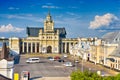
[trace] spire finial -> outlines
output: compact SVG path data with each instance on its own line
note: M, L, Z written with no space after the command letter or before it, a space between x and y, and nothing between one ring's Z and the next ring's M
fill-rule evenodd
M46 18L47 21L52 21L50 13L50 6L48 6L48 14Z
M48 15L50 15L50 6L48 6Z

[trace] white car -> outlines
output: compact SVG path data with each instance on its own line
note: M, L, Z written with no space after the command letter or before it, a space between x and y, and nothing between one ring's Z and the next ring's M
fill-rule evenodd
M72 65L73 67L72 62L65 62L65 64L62 64L69 67L70 66L71 67Z
M40 62L40 58L28 58L26 61L26 63L39 63Z
M75 60L75 63L79 63L79 60Z
M48 60L53 61L54 61L54 58L52 57L47 57Z
M67 58L68 57L67 54L64 54L63 57Z

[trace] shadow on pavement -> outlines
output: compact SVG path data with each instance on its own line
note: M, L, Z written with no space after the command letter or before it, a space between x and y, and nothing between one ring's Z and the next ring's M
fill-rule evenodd
M30 78L30 80L33 80L38 79L43 77L41 76L36 77Z
M20 60L20 55L15 55L14 58L14 64L19 64Z
M20 60L20 56L19 53L12 50L10 50L10 55L9 53L10 57L13 57L14 59L14 64L19 64Z

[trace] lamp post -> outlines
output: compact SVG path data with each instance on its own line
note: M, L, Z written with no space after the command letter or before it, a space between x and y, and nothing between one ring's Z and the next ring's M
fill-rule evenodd
M77 70L77 66L75 61L76 59L75 60L76 49L76 45L73 47L72 48L73 53L74 61L75 70Z
M81 71L83 72L83 58L82 59ZM82 58L83 56L83 55L82 53Z

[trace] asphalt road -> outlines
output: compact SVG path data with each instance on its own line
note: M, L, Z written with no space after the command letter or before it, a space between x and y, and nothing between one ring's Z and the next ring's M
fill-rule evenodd
M34 80L35 78L48 77L68 77L75 68L73 67L67 67L63 65L63 62L53 61L48 60L44 58L40 58L41 60L41 62L39 63L35 63L29 64L25 62L27 59L28 58L21 57L20 59L20 63L15 65L14 68L14 72L17 73L21 74L22 71L29 71L30 72L30 76L31 80Z
M20 63L19 64L15 64L14 68L14 72L17 73L21 74L22 71L29 71L30 73L30 80L36 80L37 78L50 77L48 78L56 77L60 78L61 77L66 77L70 76L71 72L78 69L81 70L82 65L81 61L80 63L76 63L75 67L67 67L63 65L65 63L56 61L51 61L45 58L42 58L40 57L41 62L40 63L36 63L30 64L26 63L26 60L29 58L26 58L22 56L21 58L20 56L20 61L16 61ZM105 68L98 65L96 65L92 63L87 62L83 62L83 70L88 70L94 72L101 71L102 73L103 74L107 76L108 75L113 75L114 73L111 74L111 70ZM66 61L69 61L74 62L71 60L66 59ZM48 79L44 79L44 80L48 80ZM52 79L50 79L50 80L54 80ZM67 80L66 78L65 80ZM70 80L69 78L68 80Z

